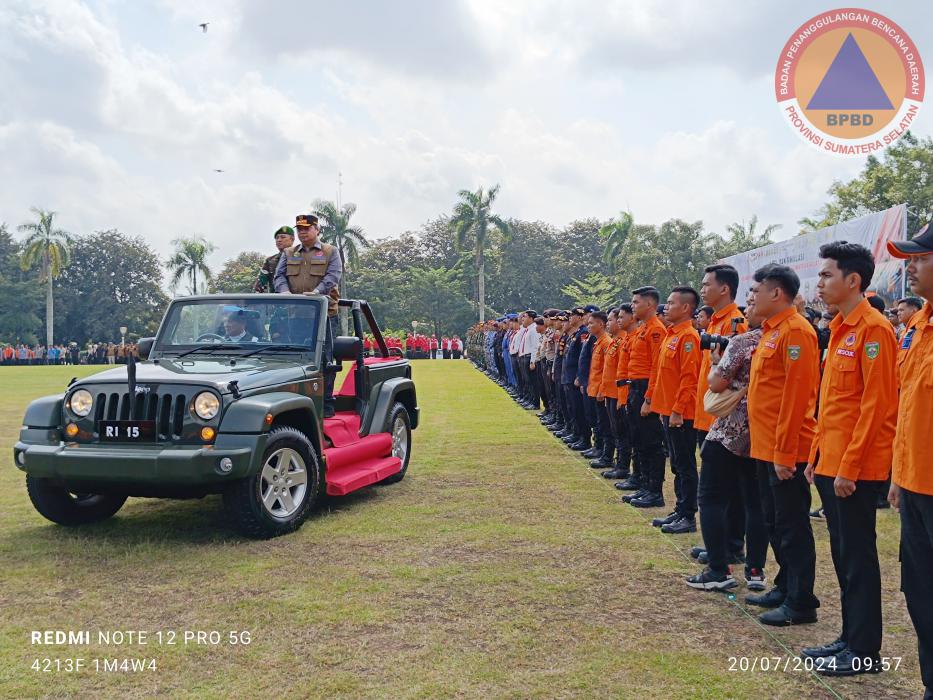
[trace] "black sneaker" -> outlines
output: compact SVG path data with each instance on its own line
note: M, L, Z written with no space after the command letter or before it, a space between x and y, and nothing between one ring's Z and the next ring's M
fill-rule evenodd
M672 523L681 518L679 513L675 510L668 515L664 517L658 518L653 519L651 523L653 527L661 527L668 524Z
M619 482L615 484L615 488L620 490L637 491L643 489L639 481L633 477L629 477L628 479Z
M815 670L820 674L826 676L850 676L869 673L874 674L882 672L881 659L877 656L863 656L850 649L844 649L830 658L824 659L825 663L819 664Z
M661 526L661 532L668 534L682 534L696 532L697 530L696 522L694 517L682 517L677 520L668 524Z
M606 460L601 457L590 462L590 467L596 469L606 469L613 466L612 460Z
M703 546L695 546L690 549L689 555L694 559L699 559L700 555L706 553L706 548Z
M608 479L622 479L626 478L626 474L620 470L616 469L609 469L601 473L601 477Z
M781 606L763 613L758 616L758 620L763 624L773 626L787 626L803 624L811 624L817 622L817 614L815 609L798 610L794 610L783 604Z
M766 593L761 595L747 595L744 601L748 604L768 608L777 608L783 605L785 598L785 594L779 589L775 587Z
M846 649L846 642L839 638L827 644L819 646L803 648L801 652L802 656L812 658L818 658L834 656L840 652Z
M637 508L661 508L665 506L665 502L662 494L648 491L644 496L631 500L629 504Z
M707 567L700 573L686 579L687 585L694 589L723 591L737 587L737 582L729 570L724 574L717 574Z
M633 499L639 498L650 493L645 489L640 487L639 489L629 494L624 495L621 500L625 503L630 503Z

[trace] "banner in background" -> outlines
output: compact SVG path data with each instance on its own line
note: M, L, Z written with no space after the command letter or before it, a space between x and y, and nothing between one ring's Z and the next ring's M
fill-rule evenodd
M892 258L887 251L887 241L907 239L907 205L901 204L880 212L870 214L770 245L725 258L719 262L733 265L739 271L740 281L737 303L744 305L755 270L769 263L785 264L795 270L801 281L801 292L808 303L818 302L816 286L822 261L819 257L819 247L836 239L864 245L872 251L876 264L875 273L870 288L889 303L903 295L904 274L902 261Z

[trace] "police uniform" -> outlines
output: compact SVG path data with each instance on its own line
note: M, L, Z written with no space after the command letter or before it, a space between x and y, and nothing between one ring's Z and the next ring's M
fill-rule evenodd
M337 318L339 294L339 284L343 271L342 263L335 247L321 241L319 232L316 242L307 246L301 243L284 251L278 263L274 280L276 292L298 294L320 294L328 297L328 315L325 332L323 363L324 379L324 409L325 417L333 416L335 405L333 392L336 370L331 368L333 364L333 340L337 333ZM317 216L312 215L297 215L296 228L302 233L301 229L319 228Z

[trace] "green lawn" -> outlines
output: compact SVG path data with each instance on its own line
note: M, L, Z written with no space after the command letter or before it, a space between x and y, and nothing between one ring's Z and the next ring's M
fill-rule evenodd
M878 513L885 593L885 655L902 657L900 669L876 677L820 682L804 671L730 672L730 657L783 657L804 645L834 639L840 620L825 526L816 524L819 553L818 592L823 602L818 625L767 632L726 596L689 590L682 579L698 569L684 554L699 536L665 536L645 523L647 514L620 504L615 490L467 363L418 361L414 364L423 421L414 436L412 465L404 482L331 501L296 534L264 542L241 541L225 526L218 498L181 502L132 499L112 521L76 531L53 526L33 511L10 454L26 403L35 396L62 391L71 375L90 373L88 368L0 368L0 449L5 458L0 483L0 697L149 697L157 694L214 697L560 698L567 697L725 698L920 697L915 638L898 588L897 521L892 511ZM34 647L29 644L31 630L149 630L149 646ZM35 658L156 658L158 670L133 673L41 673L29 669ZM183 630L249 631L250 645L186 646L180 641ZM158 646L155 631L179 633L178 644Z

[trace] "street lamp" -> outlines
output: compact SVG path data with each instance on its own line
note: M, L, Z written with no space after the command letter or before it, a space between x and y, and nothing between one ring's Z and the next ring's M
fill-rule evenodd
M128 330L129 329L125 326L120 326L119 330L121 334L121 346L125 347L125 337Z

